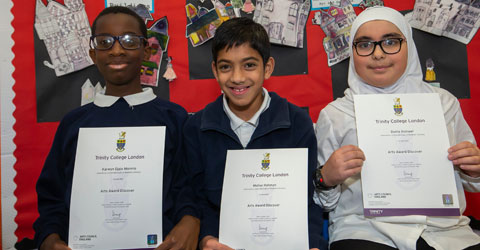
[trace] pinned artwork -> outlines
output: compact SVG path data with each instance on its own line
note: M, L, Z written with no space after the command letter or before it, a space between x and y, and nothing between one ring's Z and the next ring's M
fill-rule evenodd
M370 7L379 6L384 6L384 4L383 0L362 0L360 4L359 5L360 8L365 9Z
M267 31L271 43L290 46L299 48L303 48L304 31L306 22L310 9L310 0L257 0L253 20L256 22L261 24Z
M132 8L138 7L136 6L140 5L144 5L148 11L149 12L153 13L154 11L154 0L104 0L105 4L105 7L118 6L122 6Z
M81 106L83 106L94 101L96 94L100 92L104 91L104 89L98 81L95 87L94 87L90 80L90 79L87 78L87 79L83 85L82 84L81 91L82 96L81 99Z
M177 78L176 74L173 69L172 61L172 57L168 57L167 59L167 63L166 70L163 76L164 78L170 82L176 79Z
M477 31L480 25L479 19L480 17L480 0L439 0L435 1L427 0L416 0L413 12L405 15L412 27L437 35L451 38L465 44L469 43Z
M143 4L139 4L134 7L132 6L128 6L128 8L129 8L136 12L144 21L146 23L149 21L154 20L153 17L150 12L149 8Z
M240 11L243 7L244 4L243 4L242 0L230 0L230 2L232 6L237 17L240 17L241 16Z
M212 3L214 3L215 8L210 10L200 6L199 10L190 3L185 6L187 16L190 22L186 28L186 36L190 41L193 47L199 46L214 37L215 31L222 23L230 18L224 5L219 1L212 0Z
M45 6L41 0L37 0L36 3L35 29L39 37L43 42L47 49L50 61L43 61L44 65L54 70L57 77L65 75L86 68L94 63L89 56L89 39L91 35L89 22L85 10L85 6L82 0L65 0L63 5L55 1L51 1Z
M168 44L169 40L168 31L168 21L166 17L163 17L155 22L147 31L147 38L151 51L149 59L142 62L141 75L141 83L145 85L157 87L158 83L160 68L163 56L163 53L167 51Z
M425 81L431 85L436 87L440 87L440 83L438 82L436 82L436 74L434 70L435 65L433 60L430 58L429 57L426 61L426 62Z
M426 62L426 72L425 81L432 82L432 81L436 81L436 75L434 71L434 63L432 59L430 58L428 58Z
M255 9L255 7L251 0L245 0L244 5L243 3L242 11L244 11L246 13L251 14Z
M348 44L350 37L350 32L351 26L356 17L352 4L349 0L341 0L340 5L338 6L332 6L326 11L321 10L315 13L314 19L312 20L314 24L320 25L326 36L323 41L324 48L327 55L329 67L336 64L349 57L349 48Z
M328 9L329 8L332 6L336 6L340 5L341 0L311 0L312 2L312 10ZM351 4L354 6L359 6L360 3L363 2L367 0L351 0Z

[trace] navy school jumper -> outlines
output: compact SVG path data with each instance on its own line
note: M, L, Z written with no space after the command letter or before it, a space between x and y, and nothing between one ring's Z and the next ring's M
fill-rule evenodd
M115 127L138 126L166 126L163 185L163 231L164 237L170 232L177 220L174 216L174 200L176 189L172 184L184 185L178 181L174 180L174 176L178 173L182 156L181 144L182 128L187 117L187 113L183 108L176 104L161 100L157 98L151 101L139 105L131 106L121 97L112 105L108 107L100 107L91 103L73 110L64 117L57 129L54 141L36 186L37 190L39 217L34 224L36 243L38 247L49 234L58 233L62 239L68 243L68 232L70 203L73 174L79 127Z
M230 121L223 108L223 99L222 95L202 110L192 116L187 122L184 129L184 143L186 158L186 163L183 174L188 175L188 181L191 185L183 189L181 197L185 198L192 194L190 198L198 202L181 202L185 206L179 209L182 214L190 213L197 208L202 214L200 236L200 240L208 234L218 238L219 230L219 221L221 198L227 149L244 149L230 125ZM312 180L317 164L317 144L312 122L307 112L281 98L275 92L270 92L271 99L270 106L260 115L259 123L245 149L280 148L308 148L308 178L304 181L308 182L308 208L309 240L310 248L327 249L327 243L322 236L322 229L323 221L321 208L313 202L313 193L314 189Z

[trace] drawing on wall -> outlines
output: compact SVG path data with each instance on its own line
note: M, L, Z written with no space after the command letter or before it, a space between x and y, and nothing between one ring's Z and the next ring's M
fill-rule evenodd
M246 13L251 14L255 9L255 7L251 0L245 0L244 5L243 3L242 11L244 11Z
M128 8L129 8L136 12L144 21L146 23L149 21L154 20L153 17L150 12L148 6L147 6L143 4L139 4L135 6L128 6Z
M243 4L242 0L231 0L230 2L234 10L236 16L239 17L241 16L240 11L243 7L244 4Z
M348 44L350 37L350 32L351 26L356 17L352 4L349 0L341 0L339 6L332 6L326 11L321 10L315 13L313 23L320 26L326 35L323 41L324 48L328 59L328 65L331 66L349 57L349 48Z
M215 32L218 27L226 20L231 19L224 4L219 1L211 0L215 7L213 9L209 10L204 7L199 7L199 10L190 3L185 6L187 16L189 20L189 24L187 24L186 31L186 36L190 41L193 47L199 46L214 37Z
M362 0L359 5L359 7L365 9L370 7L379 6L384 6L384 4L383 0Z
M151 49L150 57L142 62L141 75L141 84L151 86L157 87L160 72L160 68L163 56L163 53L167 51L168 44L169 40L168 31L168 21L166 17L163 17L155 22L147 31L147 40Z
M479 16L480 18L480 0L416 0L413 12L405 15L412 27L437 35L448 37L468 45L480 26Z
M253 20L256 22L261 24L267 31L271 43L290 46L299 48L303 48L303 43L305 26L310 10L310 0L257 0Z
M342 0L311 0L312 2L312 10L327 9L332 6L339 6L341 1ZM359 6L360 3L366 1L371 2L367 0L352 0L351 3L354 6Z
M88 77L87 79L81 88L81 96L82 94L81 101L81 106L85 105L94 101L96 94L104 91L105 89L98 81L97 84L95 86L95 88Z
M122 6L132 8L134 8L139 5L144 5L147 9L148 11L153 13L154 11L154 0L104 0L105 4L105 7L118 6Z
M89 40L91 33L89 22L85 10L85 6L82 0L65 0L63 5L55 1L51 1L45 6L41 0L36 1L35 29L39 37L43 42L47 49L50 60L42 63L49 68L54 69L56 76L62 76L85 68L94 64L89 55Z
M172 57L168 57L167 59L167 63L166 70L163 76L164 78L170 82L176 79L177 78L176 74L173 69L172 61L173 59Z

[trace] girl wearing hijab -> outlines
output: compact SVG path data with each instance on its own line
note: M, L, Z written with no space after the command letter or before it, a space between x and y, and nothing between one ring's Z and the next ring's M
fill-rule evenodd
M362 12L353 23L349 44L351 48L348 81L349 87L345 92L345 96L332 102L321 111L316 126L316 134L318 141L318 159L320 167L317 171L315 200L329 213L330 223L329 228L331 249L480 249L480 237L473 232L469 225L469 220L466 216L452 217L432 217L420 215L385 217L364 217L363 208L360 174L365 155L358 147L353 100L353 95L360 94L427 93L438 93L442 103L450 144L454 145L448 151L448 157L453 163L461 211L463 213L466 206L464 191L480 192L480 150L475 144L475 139L462 114L458 100L446 90L433 87L422 81L422 71L412 35L411 27L400 13L388 7L373 7Z

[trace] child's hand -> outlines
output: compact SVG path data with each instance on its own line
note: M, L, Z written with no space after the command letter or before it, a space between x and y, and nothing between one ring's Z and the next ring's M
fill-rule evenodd
M192 216L185 215L179 222L171 231L167 236L160 246L154 250L193 250L197 249L198 237L199 232L200 228L200 220Z
M356 174L360 173L365 158L364 154L362 150L356 146L352 145L347 145L340 148L333 153L327 161L321 170L325 185L330 186L334 186L342 183L348 178Z
M208 235L203 238L200 245L202 250L233 250L233 249L219 242L217 238Z
M60 237L58 234L54 233L49 235L48 235L43 242L40 247L40 250L71 250L63 240L62 241Z
M480 177L480 149L475 145L468 141L464 141L453 146L448 150L449 156L448 154L448 159L452 161L454 165L458 165L461 170L465 173L470 176L475 178Z

